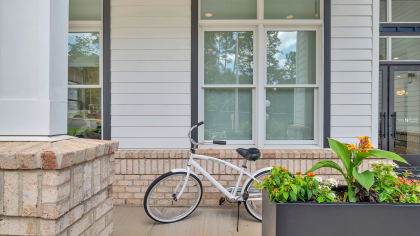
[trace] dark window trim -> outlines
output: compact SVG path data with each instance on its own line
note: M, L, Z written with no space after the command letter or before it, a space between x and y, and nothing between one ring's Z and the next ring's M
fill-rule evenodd
M380 61L379 65L419 65L420 63L417 61Z
M380 35L381 36L420 36L420 23L380 23L380 29L379 27Z
M323 140L323 148L330 148L329 143L327 138L331 136L331 0L324 0L324 124L323 131L324 129Z
M199 12L198 5L199 7L198 1L200 0L191 0L191 126L192 126L198 123L198 83L198 10ZM198 141L198 130L196 129L192 132L191 136L194 140Z
M102 136L103 140L111 140L111 79L111 70L110 72L111 64L110 36L110 16L111 0L103 0L103 89L103 100L102 109L103 113L102 122Z
M329 148L327 137L330 137L331 129L331 0L324 0L324 133L323 138L324 136L323 148ZM198 0L191 0L191 125L194 125L198 123L198 51ZM193 130L192 137L196 140L198 140L198 132Z

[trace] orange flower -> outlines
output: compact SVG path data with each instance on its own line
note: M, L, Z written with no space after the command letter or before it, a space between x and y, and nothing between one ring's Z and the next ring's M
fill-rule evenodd
M310 172L306 175L310 177L312 177L316 175L312 172Z
M269 176L265 176L264 179L267 179L268 177Z
M352 144L347 146L348 148L348 150L356 150L357 148L353 143Z
M367 152L366 148L367 149L373 149L371 142L368 136L361 136L363 137L356 136L359 140L359 144L357 145L352 144L347 146L348 148L348 150L357 150L361 152Z
M277 187L276 189L275 187L273 191L275 192L278 191Z
M405 195L403 194L400 195L402 196L400 197L405 198Z
M301 174L301 172L296 172L296 174Z

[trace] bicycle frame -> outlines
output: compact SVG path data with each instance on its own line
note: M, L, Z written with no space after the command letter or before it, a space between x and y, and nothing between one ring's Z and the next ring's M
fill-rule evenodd
M191 171L190 167L193 166L216 187L227 197L232 200L237 200L242 196L236 196L237 190L241 180L244 173L255 180L251 173L245 171L245 167L240 168L228 162L215 158L191 153L186 170L187 170L187 174L183 186L181 190L176 198L177 200L181 198L183 192L187 184ZM199 159L211 161L220 163L239 172L240 174L234 190L232 194L226 189L195 161L193 159ZM177 186L174 192L176 192L181 183L183 179L181 178L180 182ZM244 159L245 163L247 161Z

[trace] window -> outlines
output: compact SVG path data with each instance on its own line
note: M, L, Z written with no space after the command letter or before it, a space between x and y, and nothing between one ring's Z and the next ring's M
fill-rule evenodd
M264 0L264 19L319 19L320 15L319 13L320 9L320 0Z
M380 60L399 61L420 61L420 37L398 36L399 37L384 37L380 38L380 51L379 49L380 55Z
M380 0L380 22L420 22L420 0Z
M227 145L255 145L259 147L278 145L322 145L322 139L318 127L322 125L318 116L322 100L319 90L322 54L320 55L322 39L320 35L323 23L321 17L322 2L315 0L272 0L244 1L242 6L256 4L255 12L247 11L234 13L227 7L236 5L238 1L224 1L224 7L216 7L215 1L202 0L199 24L199 119L206 122L199 129L199 140L227 140ZM290 24L290 20L299 20L299 23ZM246 25L240 20L246 20Z
M70 0L70 16L68 40L68 118L68 129L67 134L73 136L84 138L97 139L102 139L102 63L101 34L102 30L101 13L101 0L87 0L82 1L78 0Z

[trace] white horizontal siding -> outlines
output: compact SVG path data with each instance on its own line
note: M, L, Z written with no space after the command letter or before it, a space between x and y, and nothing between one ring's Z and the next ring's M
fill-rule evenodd
M180 38L187 39L191 38L191 32L190 28L114 28L111 32L111 38L116 39L120 38L127 39L146 39L150 38L155 39L171 39Z
M191 120L190 116L113 116L111 123L112 127L185 127L190 126Z
M154 72L165 71L172 71L174 72L179 71L183 71L185 72L190 71L190 61L113 61L112 65L111 66L111 71L150 71Z
M372 113L372 106L370 105L345 105L339 104L341 105L331 105L331 115L333 116L337 115L346 116L362 116L371 115Z
M125 17L132 16L136 17L141 16L158 16L169 17L167 16L181 17L190 16L191 10L191 6L169 6L117 6L113 7L113 9L111 13L111 17Z
M191 0L111 0L111 1L112 10L114 6L177 6L181 5L190 6L191 2Z
M332 16L331 19L331 26L334 27L353 27L368 26L372 26L372 17L370 16Z
M184 50L188 50L192 47L190 45L192 40L188 39L113 39L111 42L112 49L123 49L127 50L140 49L152 50L157 49L163 49Z
M372 80L372 73L370 72L351 72L345 71L347 72L332 72L331 75L331 79L333 83L346 82L371 82Z
M331 87L331 93L334 94L370 94L372 89L371 87L371 83L333 83Z
M111 0L111 7L111 135L113 140L120 141L120 148L137 149L160 149L189 148L189 143L187 135L191 120L191 97L190 93L191 69L191 4L190 0Z
M179 116L183 116L190 115L191 111L190 110L190 105L111 105L111 115L120 115L124 116L124 115L128 116L132 115L137 116L153 116L157 115L162 116L172 116L176 115Z
M331 64L332 71L350 71L348 72L357 71L372 71L372 61L332 61Z
M143 148L146 149L180 149L178 148L182 147L185 149L189 147L190 143L188 138L121 138L115 137L111 138L116 141L119 141L119 148L122 149L139 149Z
M338 104L347 104L351 105L358 104L371 104L372 100L371 98L371 94L331 94L331 104L337 105Z
M187 137L190 127L189 126L185 127L112 127L111 133L113 133L113 137L120 138L163 138L182 138Z
M331 48L334 49L372 49L372 39L370 38L332 38L331 43Z
M141 94L162 94L185 93L190 93L190 84L188 83L132 83L112 83L111 93L115 93L126 94L132 93Z
M358 15L371 16L372 14L372 5L332 5L331 9L332 13L332 15L336 16L340 16L344 15L349 16Z
M337 5L343 4L346 5L353 5L351 4L358 5L372 5L372 0L333 0L331 1L332 5L332 6Z
M331 29L331 36L334 38L355 38L353 37L360 38L366 38L372 37L372 29L369 27L356 27L350 28L342 27L344 28L337 27L335 27Z
M348 127L359 126L363 126L370 127L372 122L371 121L372 117L370 116L331 116L331 125L334 126Z
M373 43L373 9L372 0L332 0L331 39L331 56L332 60L331 65L331 137L338 140L346 142L356 142L355 136L372 135L372 79L373 62L377 55L373 55L374 44Z
M143 105L164 105L170 103L176 105L190 105L191 95L189 94L127 94L113 94L111 100L111 104L130 105L140 104Z
M344 138L349 137L359 136L366 135L371 137L371 127L332 127L331 130L331 136L334 137Z
M148 61L146 60L153 61L157 60L162 61L176 61L181 60L190 61L191 55L191 50L113 50L111 57L112 60L116 60L133 61L137 60Z
M190 72L111 72L111 82L116 83L190 83Z
M191 27L191 17L164 17L158 16L160 17L112 17L111 24L111 28L127 28L133 27L156 28L165 27Z
M334 50L334 48L331 52L331 59L336 61L339 60L372 60L372 50Z

